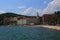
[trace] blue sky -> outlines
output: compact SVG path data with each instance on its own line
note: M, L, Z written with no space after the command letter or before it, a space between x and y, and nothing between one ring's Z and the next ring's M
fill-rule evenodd
M49 6L52 4L50 3L56 1L54 0L0 0L0 12L12 12L24 15L36 15L37 10L39 12L39 16L40 15L44 14L43 10L46 10L48 7ZM59 9L60 7L60 6L56 5L58 6L57 9ZM49 5L49 4L50 4L50 5Z

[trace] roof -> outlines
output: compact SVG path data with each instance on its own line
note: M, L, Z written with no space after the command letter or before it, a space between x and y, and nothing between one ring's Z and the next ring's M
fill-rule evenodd
M42 16L56 16L53 14L45 14Z

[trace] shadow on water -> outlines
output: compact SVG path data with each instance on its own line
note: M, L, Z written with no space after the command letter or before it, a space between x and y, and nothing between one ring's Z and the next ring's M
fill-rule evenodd
M6 26L1 26L0 29L0 40L60 40L60 30L54 30L45 28L39 27L26 26L21 27L23 26L8 26L10 27Z

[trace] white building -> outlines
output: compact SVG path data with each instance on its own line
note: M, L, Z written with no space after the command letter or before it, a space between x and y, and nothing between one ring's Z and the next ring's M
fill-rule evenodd
M21 20L17 20L17 25L26 25L27 24L27 20L25 19L19 19Z

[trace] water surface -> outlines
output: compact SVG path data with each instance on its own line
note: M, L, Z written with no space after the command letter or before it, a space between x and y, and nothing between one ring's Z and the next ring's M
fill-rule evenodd
M60 40L60 31L56 30L53 30L45 28L39 27L27 26L0 26L0 40Z

